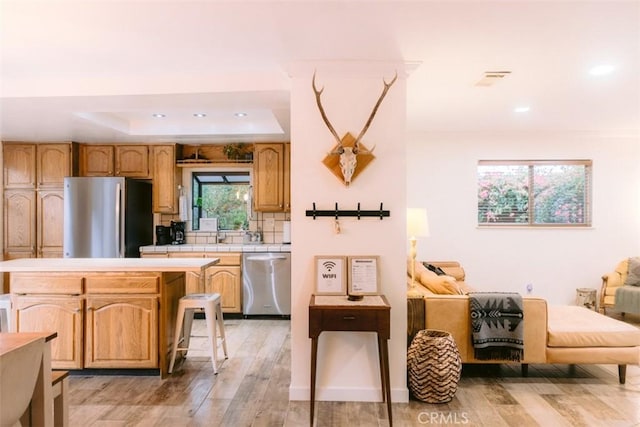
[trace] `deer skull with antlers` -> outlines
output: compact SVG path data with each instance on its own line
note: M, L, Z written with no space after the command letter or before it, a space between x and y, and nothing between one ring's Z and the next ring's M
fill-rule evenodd
M384 88L363 128L355 141L352 136L348 133L341 139L327 117L321 102L321 95L324 89L317 90L315 79L315 71L312 80L312 85L315 95L317 104L323 120L336 141L338 145L328 154L332 156L339 156L340 171L345 185L349 186L356 172L358 155L370 155L370 161L373 157L372 153L375 147L368 151L361 143L361 140L368 129L378 109L389 89L397 79L397 72L393 79L388 83L383 79ZM331 167L325 162L327 166Z

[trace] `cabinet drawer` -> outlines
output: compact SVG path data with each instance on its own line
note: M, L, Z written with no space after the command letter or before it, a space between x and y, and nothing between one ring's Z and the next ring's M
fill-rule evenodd
M379 315L378 311L368 310L351 309L345 308L346 309L322 310L319 316L314 316L314 321L320 321L317 325L310 325L310 330L314 327L320 328L320 330L329 331L371 331L376 332L380 330L379 322L385 317Z
M132 293L141 294L148 294L159 293L159 276L155 275L137 275L133 273L129 273L125 275L105 275L87 276L86 281L86 294L108 294L112 293L123 294Z
M240 266L241 262L241 253L205 253L205 258L219 258L220 260L216 266Z
M74 275L67 273L11 273L10 278L10 289L11 293L20 294L53 294L78 295L83 293L83 277L80 275Z

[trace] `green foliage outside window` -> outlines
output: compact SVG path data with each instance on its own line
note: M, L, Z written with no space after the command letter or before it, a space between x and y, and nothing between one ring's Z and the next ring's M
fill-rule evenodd
M240 172L194 172L192 176L193 219L192 230L199 230L200 218L218 218L218 230L231 230L248 229L249 221L250 188L249 181L249 174Z
M510 162L488 161L478 164L478 224L483 225L501 224L524 225L590 225L590 161L552 161Z

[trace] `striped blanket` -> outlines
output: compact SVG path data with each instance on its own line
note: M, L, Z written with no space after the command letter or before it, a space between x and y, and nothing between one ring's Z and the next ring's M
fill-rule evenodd
M507 360L519 362L523 359L524 341L524 322L522 297L517 293L470 293L470 312L472 331L472 340L475 358L479 360Z

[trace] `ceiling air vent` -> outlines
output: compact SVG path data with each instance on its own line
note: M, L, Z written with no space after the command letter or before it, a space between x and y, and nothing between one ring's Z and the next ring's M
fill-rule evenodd
M474 86L491 86L498 82L507 76L512 72L510 71L486 71L483 76Z

